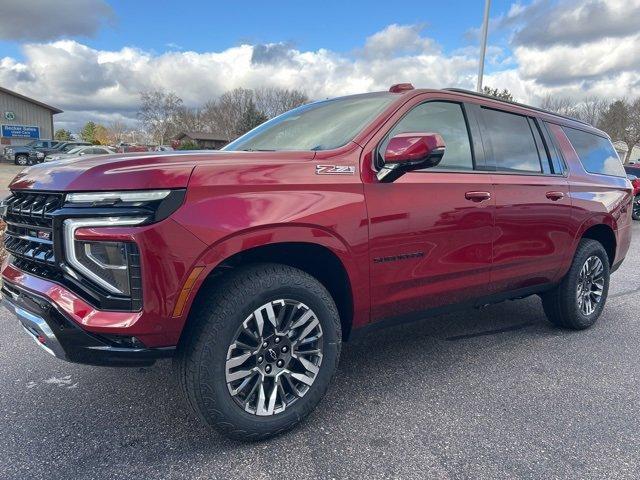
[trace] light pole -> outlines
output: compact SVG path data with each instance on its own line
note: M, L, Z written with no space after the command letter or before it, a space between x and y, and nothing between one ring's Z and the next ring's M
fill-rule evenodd
M477 83L477 92L482 93L483 72L484 68L484 64L486 48L488 33L488 29L490 6L490 0L485 0L484 16L482 29L481 34L480 54L479 63L479 69Z

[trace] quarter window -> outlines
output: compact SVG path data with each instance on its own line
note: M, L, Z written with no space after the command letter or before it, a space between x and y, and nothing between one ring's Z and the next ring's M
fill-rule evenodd
M424 171L439 170L473 170L473 160L469 136L463 111L460 104L445 102L427 102L417 106L406 115L390 132L381 146L380 152L384 153L389 139L395 135L409 132L436 133L441 135L446 145L445 153L440 163L437 167L430 168Z
M612 144L607 138L579 130L567 127L563 127L564 131L574 148L582 164L587 172L601 174L624 177L626 176L623 166Z
M542 173L541 161L529 120L525 116L489 109L482 108L482 112L487 140L492 152L496 167L500 171L535 173Z

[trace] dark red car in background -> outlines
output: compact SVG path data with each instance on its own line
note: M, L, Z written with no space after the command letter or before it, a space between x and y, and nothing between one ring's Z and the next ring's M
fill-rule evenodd
M632 218L635 220L640 220L640 164L629 164L624 167L628 177L632 183L633 189L633 211Z
M457 308L483 305L538 294L550 321L563 328L584 329L595 323L605 306L611 273L621 265L630 244L632 187L607 135L585 123L529 107L459 90L417 90L404 83L384 92L344 97L305 105L261 125L219 151L99 157L27 168L10 185L12 193L1 205L8 228L4 244L11 255L2 270L4 301L39 345L61 359L99 365L146 365L161 357L174 356L180 385L201 420L239 439L263 438L286 430L307 416L322 398L337 367L342 342L374 326L424 317Z

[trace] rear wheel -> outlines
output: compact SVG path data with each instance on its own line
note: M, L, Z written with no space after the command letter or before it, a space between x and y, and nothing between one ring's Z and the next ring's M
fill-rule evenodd
M604 308L608 294L610 270L608 256L602 244L594 240L588 239L582 239L577 249L571 268L560 284L554 289L542 295L543 307L547 317L554 324L563 328L578 329L584 329L593 325L600 316Z
M290 429L309 414L323 397L335 372L340 352L341 332L337 309L329 293L316 279L302 271L288 266L272 264L261 264L235 270L224 279L197 306L176 358L179 381L192 408L204 422L232 437L246 440L266 438Z

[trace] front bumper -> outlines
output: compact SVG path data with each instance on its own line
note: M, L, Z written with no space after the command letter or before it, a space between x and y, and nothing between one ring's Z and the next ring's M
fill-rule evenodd
M153 364L155 360L172 356L176 347L150 348L122 347L117 345L108 337L86 332L62 313L47 299L17 286L5 280L1 292L3 305L11 312L15 314L26 332L32 337L41 348L58 358L71 362L104 366L145 366Z

